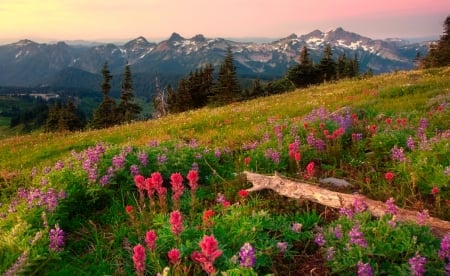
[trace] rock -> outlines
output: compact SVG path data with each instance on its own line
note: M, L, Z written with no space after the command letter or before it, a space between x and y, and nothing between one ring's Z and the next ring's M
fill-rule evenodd
M330 184L336 187L343 188L350 187L352 186L350 183L343 179L334 178L332 177L328 177L330 178L325 178L318 181L321 183L326 184Z

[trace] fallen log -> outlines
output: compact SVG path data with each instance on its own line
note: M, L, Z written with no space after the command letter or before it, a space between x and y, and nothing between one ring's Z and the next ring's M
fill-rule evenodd
M332 191L319 186L287 179L280 177L277 173L273 176L268 176L244 171L244 174L253 187L246 190L250 192L258 191L268 189L272 190L281 195L291 198L304 199L334 208L346 208L350 206L358 199L365 202L367 206L367 210L375 217L383 217L387 208L386 203L370 199L363 195L357 194L349 194ZM446 234L450 234L450 222L433 217L429 217L425 222L433 231L436 235L441 236ZM399 208L396 215L396 221L417 222L418 212Z

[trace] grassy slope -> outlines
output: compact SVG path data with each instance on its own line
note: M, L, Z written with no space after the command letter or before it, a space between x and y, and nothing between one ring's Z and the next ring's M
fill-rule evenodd
M412 110L422 111L427 110L426 102L435 95L449 93L450 87L450 67L423 71L398 72L362 80L348 80L302 89L296 91L214 109L208 108L170 116L157 120L153 120L114 127L109 129L71 133L42 133L16 137L0 140L0 169L1 173L14 172L28 174L32 167L42 167L52 164L57 160L63 158L69 154L71 150L82 150L101 141L120 145L130 143L134 145L143 145L154 139L161 140L176 138L196 139L201 143L237 148L244 142L260 136L260 126L271 117L291 118L300 117L306 114L314 108L325 106L329 111L345 106L353 106L374 114L381 112L385 114L408 112L410 115ZM413 120L419 118L409 118Z

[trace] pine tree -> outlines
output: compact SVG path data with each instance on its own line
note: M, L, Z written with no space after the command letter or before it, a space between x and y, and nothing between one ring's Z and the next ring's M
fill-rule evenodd
M427 68L434 67L446 66L450 65L450 14L444 22L443 27L444 25L444 32L439 41L430 45L430 48L428 53L424 58L421 63L421 67Z
M218 79L213 89L213 95L211 98L211 103L215 105L222 105L231 103L237 100L239 96L241 90L238 82L237 77L236 69L234 65L234 59L230 47L228 47L224 60L220 67L219 72Z
M299 64L296 65L290 68L289 69L285 77L294 84L297 88L301 87L305 87L309 85L319 83L319 76L318 69L314 65L312 61L309 56L308 49L305 45L300 53L299 60Z
M130 66L127 64L125 67L124 75L123 78L121 88L120 102L116 114L118 123L129 122L138 118L138 116L142 109L137 103L133 102L134 97L133 88L132 78Z
M111 87L110 83L112 79L112 76L108 68L108 64L109 63L105 62L102 68L101 72L103 77L103 81L101 85L101 91L103 95L103 100L100 104L98 108L94 111L92 124L94 128L104 128L112 126L117 123L116 116L115 111L116 113L116 105L114 100L108 95L110 91Z
M331 45L327 44L324 51L324 54L320 62L319 66L322 77L322 81L329 81L335 78L336 76L336 64L334 60L332 58L332 52Z

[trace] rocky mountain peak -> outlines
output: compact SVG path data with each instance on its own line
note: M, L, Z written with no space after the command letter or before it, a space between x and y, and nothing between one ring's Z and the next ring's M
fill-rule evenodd
M173 42L185 40L185 38L184 38L180 35L177 33L176 32L172 33L172 34L168 40L168 41Z

